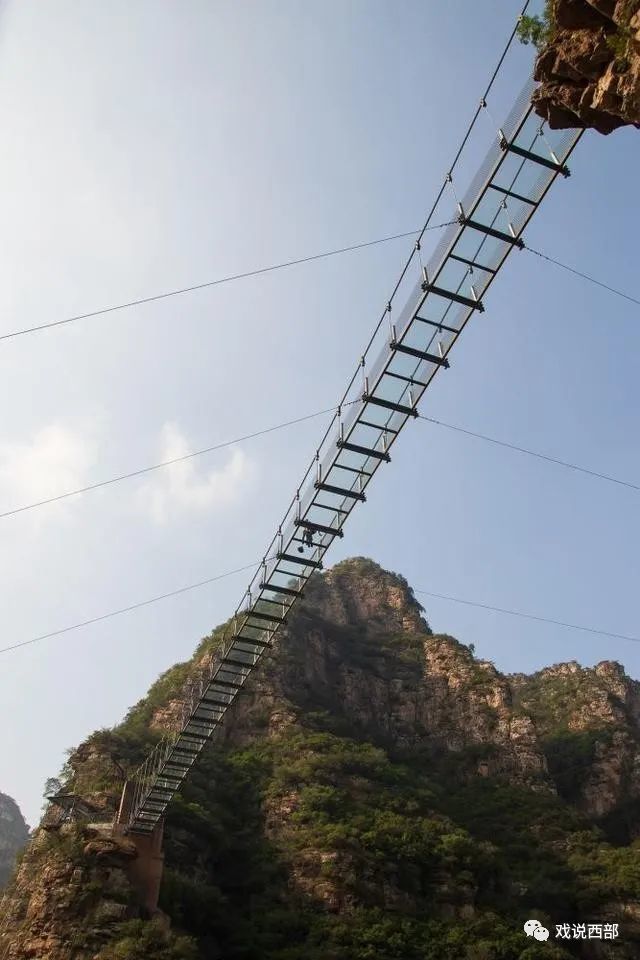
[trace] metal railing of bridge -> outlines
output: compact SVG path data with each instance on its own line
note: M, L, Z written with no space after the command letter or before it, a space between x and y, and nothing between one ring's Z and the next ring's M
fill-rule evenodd
M417 404L440 370L449 366L449 354L470 318L484 311L483 297L512 250L523 246L522 233L557 176L568 176L566 162L582 131L547 131L530 107L531 81L517 100L498 137L461 201L457 197L455 218L424 266L419 242L410 261L416 264L417 279L405 268L387 310L386 322L379 323L360 365L349 384L284 517L238 607L218 653L191 682L185 693L179 731L161 741L134 776L128 827L129 831L151 833L266 651L270 649L312 574L321 569L324 555L336 538L341 538L349 514L366 499L366 490L380 467L389 461L392 447L408 422L417 416ZM397 313L394 304L402 297L406 305ZM377 346L378 354L373 363L367 363Z

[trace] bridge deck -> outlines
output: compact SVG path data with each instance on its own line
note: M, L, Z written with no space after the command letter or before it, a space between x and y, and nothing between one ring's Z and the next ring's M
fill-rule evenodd
M193 682L185 703L182 728L178 735L159 744L136 775L129 831L148 833L153 830L201 752L281 628L314 571L321 569L323 557L357 505L366 499L366 489L380 467L390 459L390 451L407 422L417 414L418 402L439 371L449 365L448 356L470 318L484 311L483 298L511 251L522 246L521 234L557 176L569 174L564 165L582 132L544 130L529 106L532 84L525 88L458 208L458 221L447 228L419 279L408 293L404 307L384 331L379 356L368 370L363 367L362 382L353 398L338 411L318 455L314 471L307 471L298 495L272 543L268 557L253 578L220 653L204 676Z

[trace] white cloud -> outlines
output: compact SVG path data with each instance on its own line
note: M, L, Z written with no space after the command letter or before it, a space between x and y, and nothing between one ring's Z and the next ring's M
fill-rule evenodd
M59 494L83 485L87 482L88 472L95 459L95 444L92 438L59 423L53 423L38 431L29 442L0 442L0 512L15 508ZM34 518L40 512L34 511Z
M194 513L220 509L237 502L247 490L253 466L242 450L237 449L232 451L223 465L209 470L203 469L201 461L187 460L161 469L145 482L140 492L141 502L156 523L163 524L178 513ZM175 423L167 423L162 427L160 460L164 461L187 455L191 449L185 437Z

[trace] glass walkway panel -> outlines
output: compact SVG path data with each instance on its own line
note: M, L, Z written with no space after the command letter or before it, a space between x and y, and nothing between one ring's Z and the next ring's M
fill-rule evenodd
M379 354L370 367L364 361L351 400L349 390L334 416L317 453L244 596L216 657L187 688L179 730L159 744L134 776L128 830L135 832L151 832L261 659L270 647L312 574L321 569L325 553L339 537L351 512L366 500L367 487L380 467L390 461L393 445L406 424L418 415L418 403L438 372L449 367L451 350L469 320L484 311L484 296L513 248L523 248L522 232L557 177L570 175L566 162L580 136L580 130L550 131L543 126L530 107L531 83L521 95L464 197L457 204L456 221L449 226L414 284L407 290L405 306L398 314L388 311L388 325L378 330Z

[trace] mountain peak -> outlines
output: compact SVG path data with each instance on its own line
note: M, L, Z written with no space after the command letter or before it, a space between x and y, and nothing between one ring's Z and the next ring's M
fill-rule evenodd
M12 960L111 960L122 957L160 960L222 956L230 960L311 958L390 957L385 943L394 942L393 956L454 960L478 955L476 942L490 943L485 956L524 957L523 916L596 922L612 917L640 944L640 925L628 922L630 903L640 916L632 840L640 836L640 716L638 687L617 663L607 660L590 669L573 662L556 664L531 675L506 676L452 636L432 632L405 578L359 556L314 576L275 644L265 655L168 810L165 828L165 881L160 904L179 931L165 935L136 916L127 876L129 851L94 837L92 823L46 821L29 848L6 900ZM116 729L95 732L68 760L64 787L109 820L121 795L122 783L179 713L184 687L216 653L223 628L218 628L196 648L192 660L169 669ZM585 915L585 903L598 907Z
M430 628L421 615L423 610L405 578L399 574L386 570L369 558L357 557L344 560L329 569L326 573L318 574L311 578L305 596L303 606L338 624L349 624L366 623L370 630L396 630L413 633L431 633Z
M10 796L0 792L0 889L4 886L12 873L16 856L28 841L29 829L17 804Z

